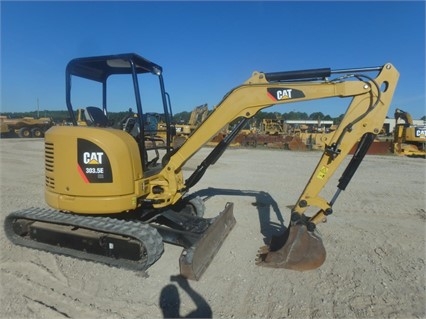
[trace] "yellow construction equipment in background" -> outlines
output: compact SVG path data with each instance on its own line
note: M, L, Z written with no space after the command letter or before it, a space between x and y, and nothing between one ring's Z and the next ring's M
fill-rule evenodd
M411 114L400 109L395 109L395 118L394 139L392 145L392 150L394 154L414 157L426 157L426 125L420 126L414 125L413 120Z

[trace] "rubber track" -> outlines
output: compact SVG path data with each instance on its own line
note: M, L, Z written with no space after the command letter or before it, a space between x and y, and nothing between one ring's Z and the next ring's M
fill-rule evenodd
M6 217L4 226L5 232L10 241L18 245L46 251L56 254L65 255L77 258L105 264L116 267L134 270L145 270L159 259L164 249L163 241L161 236L155 228L147 224L135 221L129 221L105 217L97 217L78 215L59 212L53 209L39 208L31 208L22 210L11 213ZM147 256L138 261L123 259L118 259L111 257L87 253L83 251L41 243L15 234L13 228L13 222L17 219L21 219L45 222L55 224L73 226L98 231L104 233L114 234L133 238L139 241L145 248L147 252Z

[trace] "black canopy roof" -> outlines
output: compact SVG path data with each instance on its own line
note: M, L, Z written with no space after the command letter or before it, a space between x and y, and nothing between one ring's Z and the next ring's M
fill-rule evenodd
M162 67L134 53L127 53L122 54L99 56L72 59L68 64L66 70L68 76L73 75L100 82L105 82L110 75L117 74L131 74L132 72L131 64L135 64L136 73L153 73L159 75L162 73Z

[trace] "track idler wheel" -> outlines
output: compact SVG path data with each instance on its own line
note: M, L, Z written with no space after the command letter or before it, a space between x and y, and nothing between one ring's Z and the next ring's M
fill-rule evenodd
M326 258L326 252L321 239L318 233L315 229L309 230L307 225L303 223L298 223L294 225L290 225L282 235L273 237L269 246L264 246L259 249L256 265L273 268L282 268L303 271L315 269L322 265ZM315 226L314 223L308 226Z

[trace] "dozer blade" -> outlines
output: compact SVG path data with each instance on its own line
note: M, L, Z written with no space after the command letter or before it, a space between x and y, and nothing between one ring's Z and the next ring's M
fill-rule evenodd
M180 272L183 277L193 280L198 280L204 272L220 248L225 239L236 223L233 213L233 203L227 203L225 208L211 223L208 228L192 246L183 250L179 260L180 266Z
M270 246L264 246L260 248L256 264L261 266L275 268L283 268L301 271L316 269L322 265L326 258L326 252L321 239L317 231L308 231L306 225L301 224L297 224L288 227L286 231L281 236L273 237Z

